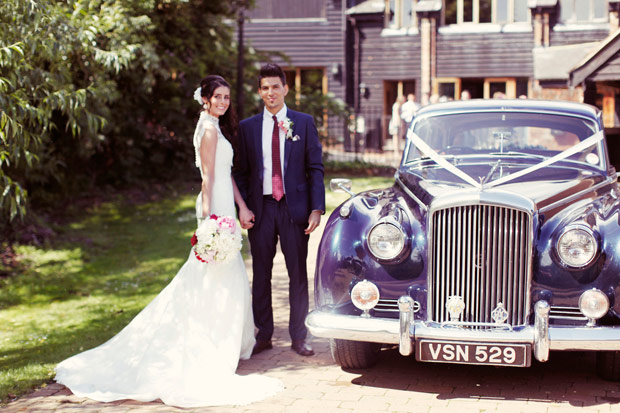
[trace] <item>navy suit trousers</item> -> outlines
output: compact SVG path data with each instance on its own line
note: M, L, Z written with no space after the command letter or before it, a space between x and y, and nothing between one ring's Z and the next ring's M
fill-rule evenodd
M278 236L289 276L289 303L290 307L289 322L289 332L292 340L302 340L306 338L307 332L304 322L308 312L309 304L307 269L306 265L309 235L304 234L304 230L307 225L301 225L294 223L290 216L285 197L279 202L269 196L264 196L261 218L248 233L252 257L253 276L252 291L252 305L255 325L259 330L255 339L262 341L271 340L274 330L271 283L273 264L276 251Z

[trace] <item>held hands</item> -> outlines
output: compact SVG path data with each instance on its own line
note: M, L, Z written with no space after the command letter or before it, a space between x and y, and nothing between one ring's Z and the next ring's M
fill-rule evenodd
M254 223L255 217L253 212L247 208L240 208L239 213L239 218L240 224L243 229L249 229L253 227Z
M313 210L308 219L308 227L303 231L306 235L311 233L312 232L319 226L321 217L322 211L317 210Z

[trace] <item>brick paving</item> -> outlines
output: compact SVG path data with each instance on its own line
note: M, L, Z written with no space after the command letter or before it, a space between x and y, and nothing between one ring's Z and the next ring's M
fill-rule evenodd
M273 348L239 363L238 374L245 374L257 372L280 378L285 383L285 390L270 398L250 405L206 408L182 409L164 405L160 402L145 403L127 400L110 403L102 403L76 397L64 386L53 383L0 408L2 412L12 413L21 412L36 413L61 412L98 413L215 412L293 412L298 413L360 412L500 412L504 413L521 412L561 413L568 412L620 412L620 383L605 382L594 373L595 355L587 352L552 353L548 363L533 363L532 367L526 369L419 363L412 358L401 357L396 349L383 349L379 365L369 370L343 370L332 361L327 340L316 338L311 340L316 353L315 357L301 357L291 351L287 329L288 317L287 277L282 255L278 253L274 267L274 303L276 327ZM314 270L314 259L321 232L311 236L309 265L310 275Z

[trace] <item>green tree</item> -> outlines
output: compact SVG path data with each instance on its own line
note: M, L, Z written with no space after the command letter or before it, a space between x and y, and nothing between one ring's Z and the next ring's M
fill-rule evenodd
M110 116L111 103L120 97L115 77L132 64L145 66L156 65L158 60L149 44L140 42L151 23L147 16L133 16L121 2L93 2L85 0L60 2L49 0L32 1L22 0L6 0L0 3L0 155L0 211L3 224L25 214L27 195L44 188L40 193L51 193L50 188L61 188L68 182L74 182L68 162L84 161L96 151L99 143L106 138L102 133Z

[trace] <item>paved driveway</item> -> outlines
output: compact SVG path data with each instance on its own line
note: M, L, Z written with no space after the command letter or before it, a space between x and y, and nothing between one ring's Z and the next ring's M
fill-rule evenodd
M599 412L620 411L620 384L600 380L594 373L595 356L588 353L552 353L549 363L536 363L529 369L485 367L420 363L411 358L401 357L396 349L384 349L380 363L375 368L364 371L352 370L344 371L332 362L327 340L314 338L311 342L317 354L313 357L304 358L291 351L287 330L288 314L288 281L282 255L278 253L274 267L274 303L276 327L273 350L266 351L240 363L238 373L243 374L257 372L281 378L286 386L284 391L264 401L245 406L190 409L177 409L157 402L147 403L128 401L101 403L73 396L68 389L54 383L14 402L5 407L5 412L81 412L121 413L129 412L319 412L503 412ZM311 236L310 256L315 257L320 233ZM309 260L310 275L314 272L314 257Z

